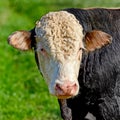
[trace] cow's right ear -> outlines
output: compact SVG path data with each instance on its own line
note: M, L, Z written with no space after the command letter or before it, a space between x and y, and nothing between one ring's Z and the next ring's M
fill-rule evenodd
M88 52L93 51L96 49L98 49L102 48L102 47L107 45L111 43L112 41L112 36L109 34L105 32L98 30L93 30L90 32L86 33L84 41L85 47Z
M17 31L11 34L8 38L8 43L15 48L23 51L26 51L31 49L31 42L32 44L31 35L32 34L31 31L27 31L21 30L22 31Z

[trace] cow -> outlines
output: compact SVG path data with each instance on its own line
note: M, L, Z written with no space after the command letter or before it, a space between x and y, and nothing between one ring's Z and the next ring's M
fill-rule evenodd
M36 62L40 71L45 79L50 93L58 98L59 103L62 117L65 120L87 120L86 116L89 112L94 116L96 120L120 120L120 9L95 8L85 9L69 8L60 11L50 12L42 17L39 21L36 22L36 26L32 30L28 31L20 30L22 31L17 31L11 34L8 39L9 44L18 49L24 51L34 49Z

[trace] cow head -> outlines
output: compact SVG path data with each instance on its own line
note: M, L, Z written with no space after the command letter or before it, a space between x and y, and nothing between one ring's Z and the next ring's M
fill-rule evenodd
M93 51L98 48L100 48L105 45L111 42L111 36L101 31L95 30L90 32L85 35L83 33L83 28L78 21L73 15L69 13L64 11L59 11L61 12L53 12L49 13L41 18L41 20L36 23L36 26L34 30L36 35L32 35L33 31L18 31L9 36L9 44L18 49L23 50L29 50L34 43L35 45L35 53L37 57L36 58L38 62L38 66L44 77L49 88L49 92L53 95L57 96L59 98L64 99L72 97L77 95L80 87L78 83L78 78L81 60L82 58L83 49L86 49L86 51ZM33 36L35 38L35 41L31 40Z

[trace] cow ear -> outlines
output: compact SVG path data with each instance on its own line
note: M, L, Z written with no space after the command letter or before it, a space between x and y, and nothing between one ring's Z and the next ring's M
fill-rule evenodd
M84 43L85 43L85 47L88 52L93 51L96 49L99 49L104 46L111 43L112 41L112 36L104 32L97 30L93 30L93 31L86 33Z
M31 32L22 30L21 31L17 31L12 34L8 37L8 43L15 48L23 51L30 50L31 48L31 41L32 43L31 36Z

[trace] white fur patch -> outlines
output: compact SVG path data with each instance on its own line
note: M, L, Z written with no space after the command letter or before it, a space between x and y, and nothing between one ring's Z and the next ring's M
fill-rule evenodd
M75 17L75 16L65 11L61 11L59 12L51 12L41 18L41 20L36 23L36 29L35 27L36 37L37 51L36 51L39 57L40 68L42 72L44 77L46 80L49 87L49 90L51 94L55 95L55 86L56 82L63 83L64 85L64 81L68 80L71 82L77 82L75 83L79 86L77 81L79 70L82 55L82 51L79 51L80 48L83 48L83 29L79 22ZM40 49L43 48L45 53L46 54L41 54ZM77 90L75 94L76 95L77 94L79 90Z
M90 113L88 113L85 118L91 120L96 120L96 117L94 116Z
M36 29L36 33L39 38L43 38L42 39L40 39L44 41L44 45L49 47L50 48L50 52L53 53L54 56L58 58L59 55L61 58L61 54L65 57L70 56L78 51L78 50L80 46L83 47L82 39L80 38L83 38L83 29L79 22L75 17L75 16L65 11L61 11L59 12L51 12L44 16L43 16L41 20L37 22Z

